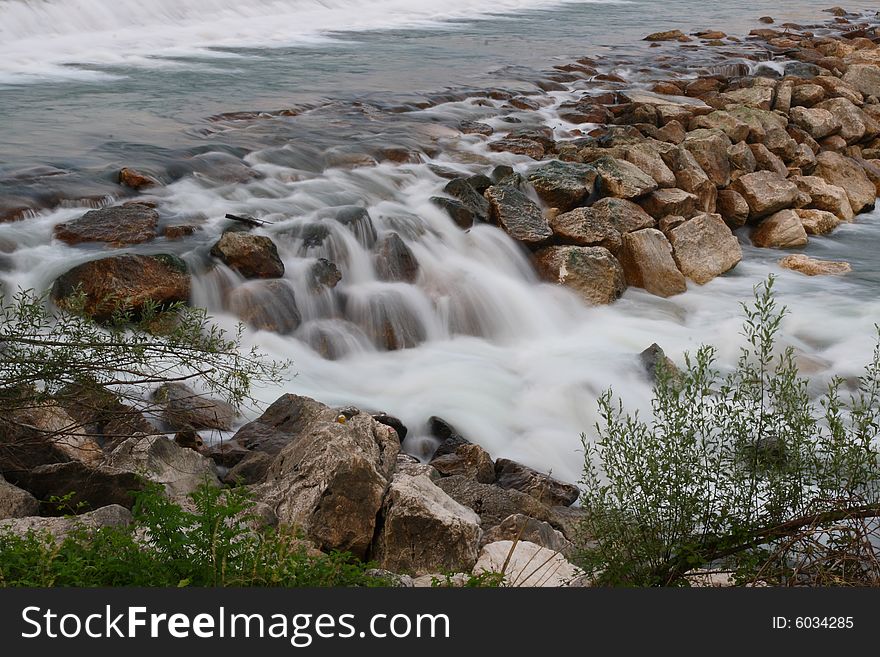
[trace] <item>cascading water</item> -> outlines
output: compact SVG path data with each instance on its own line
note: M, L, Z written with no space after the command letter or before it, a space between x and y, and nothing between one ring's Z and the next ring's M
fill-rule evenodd
M525 251L497 228L483 223L463 232L430 198L442 193L447 169L466 175L489 173L495 163L507 162L521 172L534 163L526 158L489 152L481 138L449 129L462 119L478 118L500 129L507 127L501 102L482 98L447 103L403 114L369 107L333 107L287 120L218 124L215 137L186 161L191 173L145 196L157 203L163 225L194 224L195 235L175 242L164 238L128 250L146 253L174 252L185 258L194 276L192 299L230 329L240 317L252 326L245 339L276 358L292 359L295 376L276 388L256 390L259 401L268 404L284 392L303 394L333 405L354 405L399 416L410 429L405 448L418 455L430 451L426 419L439 415L497 456L510 457L574 482L581 472L580 435L596 423L596 398L610 385L630 407L649 411L650 385L636 354L657 341L676 361L705 341L719 346L721 363L731 364L738 354L739 304L770 271L780 275L780 300L793 310L785 323L786 337L821 383L833 374L856 376L869 356L880 306L875 290L880 277L873 255L880 236L877 211L837 230L833 236L812 241L807 253L852 262L853 275L812 279L778 268L776 253L744 246L745 260L730 274L667 300L631 288L611 307L587 307L568 290L538 282ZM442 2L358 2L301 0L237 3L225 0L144 3L0 0L0 72L18 75L64 63L109 61L194 48L278 44L339 29L341 12L353 19L352 28L390 27L556 4L535 2ZM98 245L68 246L52 238L53 226L83 214L83 206L48 209L27 220L0 226L0 275L4 288L46 289L53 279L75 265L112 252ZM250 215L270 223L254 232L272 237L286 266L283 280L247 281L210 255L210 249L230 223L225 214ZM385 280L377 264L379 246L394 233L410 249L419 269L412 280ZM541 115L558 131L569 129L554 112L570 92L553 92ZM360 166L391 146L406 149L408 162ZM324 260L335 265L342 277L334 288L315 282L315 267L333 278ZM216 159L204 175L191 163L209 153ZM91 53L74 34L88 28ZM40 49L35 46L54 30L56 36ZM248 152L241 162L227 152ZM149 94L139 91L135 101L143 103Z

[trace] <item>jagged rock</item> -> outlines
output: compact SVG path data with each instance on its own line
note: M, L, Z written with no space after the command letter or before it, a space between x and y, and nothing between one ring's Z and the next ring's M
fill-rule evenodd
M797 209L796 211L805 230L808 235L821 235L829 233L835 229L841 221L837 216L830 212L813 209Z
M750 220L756 220L793 205L798 194L798 188L794 183L774 173L765 171L760 171L739 177L730 187L746 200L750 210Z
M795 254L784 258L779 261L779 265L784 268L799 272L808 276L825 275L838 275L847 273L853 271L851 266L848 262L834 261L828 261L812 258L802 254Z
M370 415L360 412L348 415L307 398L287 394L274 403L259 421L263 434L277 441L286 437L286 444L277 454L259 493L260 498L274 508L280 523L299 527L320 549L350 551L361 558L365 555L373 539L378 514L394 469L400 445L397 434L393 429L374 420Z
M655 180L636 166L629 162L611 157L605 156L596 160L593 164L598 172L601 192L605 195L626 199L634 199L645 195L657 189L658 185Z
M562 482L550 476L511 460L502 458L497 460L495 464L495 484L505 489L515 489L530 495L547 506L569 506L575 502L580 495L580 490L577 486Z
M618 251L621 245L622 235L632 231L654 226L655 220L635 203L622 199L607 197L598 201L589 207L576 209L570 212L551 217L549 224L555 236L561 240L580 246L601 245L614 253Z
M816 84L808 84L796 85L792 90L792 106L798 106L811 107L820 102L825 98L825 92L824 88Z
M633 144L621 147L623 158L654 179L660 188L667 188L674 187L676 183L674 174L664 162L660 153L668 148L663 142L646 142Z
M309 286L312 291L318 292L324 289L333 289L342 279L342 273L336 264L324 258L319 258L312 266L309 270Z
M33 495L28 492L9 483L0 474L0 520L11 518L19 518L37 515L39 511L39 502Z
M447 213L456 225L464 230L471 228L475 224L476 218L472 211L468 208L459 200L442 197L431 197L431 202L447 212Z
M807 235L798 215L794 210L781 210L762 221L758 228L754 230L751 236L751 240L754 245L759 247L784 249L801 247L806 245L808 241Z
M408 429L399 418L389 415L386 413L378 413L372 415L373 419L380 423L390 427L395 430L395 431L401 444L408 434Z
M717 195L717 188L706 174L690 151L680 146L669 151L663 155L663 159L674 173L676 178L676 186L697 196L700 202L699 206L702 211L709 212L714 212Z
M503 572L505 581L508 586L521 587L557 587L566 586L582 575L581 571L576 568L559 553L527 541L514 542L509 540L492 543L483 547L474 569L475 574L483 572Z
M742 260L742 251L738 241L718 214L703 214L686 221L669 232L668 237L673 249L673 256L681 272L690 279L701 285L736 266Z
M725 92L725 96L732 103L738 104L763 110L771 110L774 91L772 87L760 85L756 85Z
M455 475L437 480L436 485L461 504L475 511L480 517L482 527L486 529L496 526L510 515L521 514L534 518L540 521L551 522L551 509L530 495L514 489L506 489L490 484L484 484L460 475Z
M649 228L624 235L622 248L618 256L628 285L645 289L650 293L663 297L669 297L686 291L687 287L685 278L678 269L672 254L672 247L663 233L655 229Z
M117 181L121 184L138 191L152 187L158 186L160 183L156 179L149 175L138 171L132 168L126 167L120 170Z
M833 214L843 221L853 221L854 215L846 191L840 187L828 184L824 179L817 176L797 176L792 178L799 190L810 197L810 206L814 209L829 212Z
M626 287L624 274L621 265L605 247L552 246L535 253L535 263L539 273L547 280L570 288L589 304L606 304L612 302L621 296Z
M561 212L565 212L585 202L593 193L598 174L593 166L582 164L553 161L530 171L528 175L528 180L532 185L540 198L548 205L556 208Z
M166 422L179 429L187 427L195 429L217 429L225 431L231 430L237 414L233 406L226 402L212 399L206 395L197 393L184 384L175 382L163 384L155 391L153 397L163 408L163 416Z
M495 464L488 453L478 445L470 443L457 444L450 450L451 445L447 445L440 454L433 457L429 464L442 475L446 476L459 475L470 477L481 483L493 483L495 479Z
M807 144L803 143L798 145L794 158L789 162L790 166L800 169L802 171L811 171L815 165L816 161L815 153L813 151Z
M658 344L654 343L638 355L648 377L655 383L658 381L658 368L662 368L662 374L671 377L676 378L680 377L681 373L679 369L671 359L667 357L664 351Z
M731 189L719 190L716 205L718 212L722 217L727 225L732 229L736 229L742 227L747 222L750 210L748 204L741 194Z
M525 193L514 187L505 185L496 185L488 189L485 194L490 206L491 219L498 224L514 239L529 244L539 244L552 236L552 230L537 205L528 198Z
M145 485L140 473L131 469L104 465L89 464L77 461L41 465L17 476L16 480L19 486L27 490L40 500L44 500L42 507L43 513L47 515L56 515L88 511L110 504L131 508L135 501L133 494L144 489ZM51 498L65 499L64 504L50 502ZM159 439L174 445L170 441L163 437Z
M157 236L158 214L151 205L133 203L124 205L92 210L74 220L56 225L53 232L57 239L73 245L86 242L102 242L117 247L142 243L152 240Z
M786 178L789 173L785 164L781 159L762 144L751 144L750 149L754 156L757 170L769 171L777 174L782 178Z
M724 187L730 183L730 163L728 157L728 150L732 145L730 140L723 132L716 130L699 129L689 133L681 145L691 153L712 183L718 187Z
M797 125L802 128L812 137L817 140L827 137L840 131L841 127L841 123L839 119L828 110L820 108L814 108L810 109L803 107L794 107L790 112L790 119Z
M843 76L843 81L851 85L865 96L874 96L880 98L880 66L869 64L853 64L848 67L846 72Z
M858 143L869 131L869 124L873 123L871 132L875 135L877 134L877 124L850 101L843 98L832 98L817 104L813 112L821 109L830 112L840 127L836 134L848 144Z
M844 189L850 202L851 208L856 214L874 207L876 198L876 189L864 171L855 160L834 152L823 152L818 155L814 175L824 179L828 183Z
M481 540L481 546L500 541L527 541L556 552L567 554L572 550L573 544L567 539L563 533L555 529L549 524L521 514L515 514L506 518L499 524L485 532Z
M747 139L750 131L749 125L728 112L721 110L717 110L707 115L696 117L691 124L692 129L698 129L703 128L708 129L721 130L734 143L740 142Z
M222 479L223 483L234 486L241 486L258 484L264 482L273 461L273 457L263 452L251 452L229 470Z
M677 188L669 188L656 190L640 200L639 204L652 216L658 219L668 215L677 215L689 218L698 213L699 200L696 195Z
M735 179L746 173L751 173L756 170L758 165L754 154L748 143L742 141L728 148L728 157L732 166L731 178Z
M118 311L129 311L136 315L142 312L147 304L152 302L162 306L189 300L191 282L184 263L177 256L167 255L148 256L125 254L91 261L73 268L58 278L53 285L51 295L53 301L62 308L69 308L79 289L85 295L85 301L81 311L97 321L107 321Z
M481 535L480 518L474 511L458 503L439 488L426 475L412 476L397 474L392 480L384 499L381 516L371 554L381 567L392 571L416 575L422 575L438 571L470 571L476 563Z
M380 280L414 283L418 277L419 269L419 264L412 251L400 237L397 233L389 233L377 243L376 248L375 267Z
M246 278L281 278L284 274L284 265L278 254L277 248L270 238L241 232L232 232L226 231L211 250L211 254L219 258L228 266Z
M134 436L123 442L108 456L107 463L109 467L132 473L137 473L151 481L164 485L167 494L173 497L188 495L204 483L219 486L215 468L211 460L192 450L183 448L161 435L156 436Z
M443 191L453 197L470 213L475 221L481 222L485 222L489 221L490 208L489 203L483 195L471 183L467 178L455 178L447 183Z
M130 525L132 521L131 513L125 507L118 505L108 505L74 517L25 517L0 521L0 532L8 532L14 535L23 536L31 532L38 534L49 533L59 542L74 531L83 529L94 530L105 527L122 527Z

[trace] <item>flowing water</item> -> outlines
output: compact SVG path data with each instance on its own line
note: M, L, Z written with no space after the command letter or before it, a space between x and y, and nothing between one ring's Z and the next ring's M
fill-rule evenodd
M724 51L662 49L651 52L638 40L648 32L677 27L747 32L764 13L781 20L820 21L826 0L766 2L566 2L511 0L253 0L155 0L0 0L0 207L37 207L24 221L0 224L0 276L5 288L44 288L68 268L107 253L100 245L71 247L52 239L53 227L120 193L112 178L122 165L143 168L170 183L147 196L157 202L163 224L197 224L197 234L182 241L157 240L129 251L180 253L194 272L193 303L207 307L224 325L234 326L236 310L257 305L265 319L288 329L285 334L249 330L245 339L277 358L292 359L296 375L277 388L256 391L264 404L286 391L399 416L410 429L405 448L419 455L431 450L425 422L440 415L490 451L577 481L581 470L580 433L593 429L598 395L610 385L633 408L649 409L650 387L636 354L656 341L676 360L706 341L718 345L721 362L730 365L738 355L741 303L771 271L779 276L780 301L792 308L784 330L818 385L833 374L856 376L869 357L880 312L876 251L880 243L880 213L862 215L827 238L812 239L807 254L850 261L855 269L849 276L809 278L778 268L779 253L744 247L745 259L732 273L666 301L632 288L611 307L587 307L568 291L538 281L522 249L492 225L462 231L429 199L443 190L445 170L484 174L503 161L525 172L530 159L488 152L484 140L452 129L462 119L480 119L498 128L521 127L539 118L563 137L575 127L558 118L556 107L597 84L579 79L537 98L545 105L538 113L521 113L498 100L468 93L483 88L529 91L551 66L585 55L604 57L610 69L637 84L659 73L690 75L726 60ZM287 269L282 286L246 282L207 253L228 223L225 213L251 215L272 223L259 230L276 241ZM341 212L353 217L351 205L367 209L378 238L396 231L412 250L421 268L414 284L382 282L376 274L372 232L362 219L347 225L333 218ZM335 290L313 291L307 274L319 257L336 262L344 276Z

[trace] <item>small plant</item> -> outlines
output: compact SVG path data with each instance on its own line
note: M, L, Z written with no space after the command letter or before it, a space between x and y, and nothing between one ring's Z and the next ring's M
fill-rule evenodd
M810 399L806 380L799 375L792 348L779 351L777 341L785 309L776 310L772 277L756 289L754 306L743 305L745 346L734 370L724 376L715 368L715 349L703 345L693 357L686 355L684 372L676 373L658 365L651 422L626 412L609 389L598 401L602 420L597 426L595 442L582 436L586 453L582 505L588 513L579 564L601 584L649 586L686 586L691 570L712 567L731 572L736 581L791 585L829 581L880 584L877 519L880 514L880 468L877 440L880 429L880 342L855 391L846 401L840 393L845 381L834 379L820 400Z

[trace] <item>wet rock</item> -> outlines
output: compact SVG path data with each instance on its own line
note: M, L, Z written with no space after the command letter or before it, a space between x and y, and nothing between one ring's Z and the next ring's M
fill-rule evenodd
M102 242L118 247L146 242L156 238L159 215L150 205L130 204L89 211L77 219L56 225L53 233L57 239L73 245L86 242Z
M246 278L283 278L285 267L278 254L277 248L270 238L239 232L225 232L220 239L211 249L211 254L219 258L228 266Z
M658 344L654 343L638 355L646 373L653 383L657 383L659 375L677 378L681 376L681 372L672 360L666 356L665 352Z
M830 212L813 209L797 209L796 211L807 234L808 235L821 235L829 233L835 229L841 221L837 216Z
M48 518L32 516L0 521L0 533L9 531L12 535L24 536L30 533L42 534L49 533L59 542L73 532L84 529L93 531L103 527L121 527L128 526L132 521L131 513L125 507L111 504L87 513L73 517L58 517Z
M728 271L737 265L742 260L742 251L737 239L718 214L702 214L689 220L669 231L668 237L673 249L673 256L681 272L688 278L701 285Z
M683 38L687 38L679 29L673 29L675 30L670 30L653 33L643 38L643 40L652 42L669 41L678 41Z
M230 309L245 323L255 329L270 331L281 334L290 334L301 325L301 316L298 309L294 290L287 281L276 279L251 281L235 288L229 295L228 302Z
M28 492L9 483L0 474L0 520L12 518L19 518L38 515L39 510L39 503L37 499Z
M741 194L731 189L719 190L716 204L717 210L728 226L734 230L743 226L747 222L750 210L748 204Z
M685 278L678 269L672 255L672 247L663 233L653 228L649 228L624 235L619 258L628 285L644 289L653 294L663 297L669 297L686 291L687 287Z
M545 147L540 143L530 139L504 138L490 143L488 146L491 151L498 152L509 152L515 154L528 156L535 160L539 160L543 158L545 153Z
M529 244L538 244L550 238L553 233L547 221L536 204L529 199L527 195L518 189L505 185L497 185L489 188L484 194L489 203L491 218L514 239Z
M360 244L366 248L372 248L376 241L377 235L372 218L364 207L356 206L345 206L337 210L334 217L335 221L347 228L357 239Z
M729 138L720 131L700 129L688 133L681 146L690 152L713 184L723 187L730 183L730 163L728 157L728 150L732 144Z
M488 453L481 447L471 443L457 444L451 449L449 443L444 443L445 447L442 453L433 457L428 464L444 476L460 475L472 478L482 483L493 483L495 479L495 465Z
M182 448L164 436L134 436L118 445L106 460L108 467L132 473L164 486L167 494L172 497L188 495L204 484L219 486L219 482L213 462L204 456L190 449Z
M531 496L515 489L505 489L495 485L481 483L467 477L456 475L443 478L437 481L436 485L458 502L476 512L480 517L480 524L483 529L488 529L499 524L510 515L521 514L549 523L551 516L551 509Z
M798 188L794 183L781 177L775 173L764 171L760 171L742 176L732 183L731 188L742 196L750 207L750 220L756 220L793 205L798 194Z
M518 490L531 496L548 506L569 506L575 502L580 495L580 489L575 485L564 483L550 476L516 462L506 459L498 459L495 464L496 485L502 488Z
M643 198L638 202L652 217L659 218L669 215L677 215L689 218L698 213L699 200L696 195L677 188L658 189Z
M384 499L375 541L370 555L381 567L395 572L422 575L438 571L470 571L476 563L481 533L480 518L474 511L458 503L423 475L417 476L395 475Z
M319 258L312 266L309 271L309 285L312 291L318 291L335 288L338 283L342 280L342 274L336 264L324 258Z
M461 122L459 125L459 130L465 134L477 134L485 136L493 135L494 129L487 124L479 122L466 120Z
M478 191L474 187L468 179L464 178L457 178L450 181L444 188L444 192L459 201L464 207L473 216L474 220L481 222L488 222L490 209L489 203L483 195Z
M874 96L880 98L880 66L869 64L854 64L849 66L842 79L856 89L865 96Z
M784 258L779 261L779 265L784 268L799 272L808 276L827 275L839 275L851 272L852 268L849 263L840 261L829 261L812 258L802 254L795 254Z
M183 383L173 382L164 384L157 389L153 395L154 400L164 407L163 416L166 422L179 429L187 428L198 429L216 429L226 431L231 430L237 416L236 412L233 406L225 402L197 393Z
M149 175L138 171L132 168L127 167L120 170L118 177L118 182L123 185L138 191L157 186L161 183Z
M94 260L73 268L58 278L53 285L51 293L52 300L60 307L69 309L79 290L85 295L85 301L81 310L87 315L98 321L108 321L117 310L132 312L136 317L151 302L164 306L175 303L188 301L190 292L190 277L183 262L175 256L169 255L144 256L127 254Z
M559 553L527 541L514 542L508 540L493 543L483 546L473 573L490 572L503 572L506 585L514 587L559 587L566 586L581 576L582 572L576 568Z
M555 529L549 523L540 521L521 514L515 514L506 518L499 524L485 532L481 540L482 546L499 541L527 541L556 552L567 554L573 549L573 544L565 537L563 533Z
M279 523L299 527L320 549L349 551L360 557L365 556L376 531L377 518L394 470L400 445L395 430L377 422L366 413L358 413L342 422L338 411L307 398L285 395L269 408L260 423L275 435L286 435L286 444L277 455L258 495L276 511Z
M194 235L197 230L197 227L192 225L175 225L171 226L167 226L163 229L162 234L167 240L177 240Z
M855 160L833 152L823 152L818 155L814 175L821 177L830 184L843 188L846 192L853 212L857 214L874 207L876 198L876 190L874 185L868 178L865 172Z
M599 173L600 189L603 195L626 199L634 199L645 195L657 189L658 185L653 178L634 165L626 161L606 156L596 160L593 164Z
M476 220L474 213L459 200L442 197L432 197L431 202L446 211L455 224L461 229L466 230L472 227Z
M586 303L599 305L611 303L622 295L626 286L623 270L620 264L608 250L602 247L552 246L535 253L535 263L538 271L544 279L568 287L578 294Z
M805 246L808 242L807 235L797 213L793 210L782 210L763 220L759 226L752 232L751 240L754 245L760 247L785 249Z
M593 193L598 173L592 166L581 164L554 161L531 170L528 175L528 180L532 185L540 198L549 206L565 212L585 202Z
M418 277L419 265L412 251L400 237L397 233L389 233L378 242L376 248L375 265L377 274L380 280L398 282L414 283Z
M790 118L797 125L802 128L815 139L821 139L840 131L841 127L841 122L834 114L826 109L818 108L794 107L790 112Z
M799 190L810 197L810 207L814 209L832 213L842 221L853 221L854 214L845 190L840 187L828 184L824 179L817 176L797 176L792 178Z
M549 222L554 235L561 240L581 246L601 245L614 253L618 251L622 242L622 234L654 226L655 220L640 207L631 201L609 197L600 200L589 207L576 209L570 212L551 217Z

